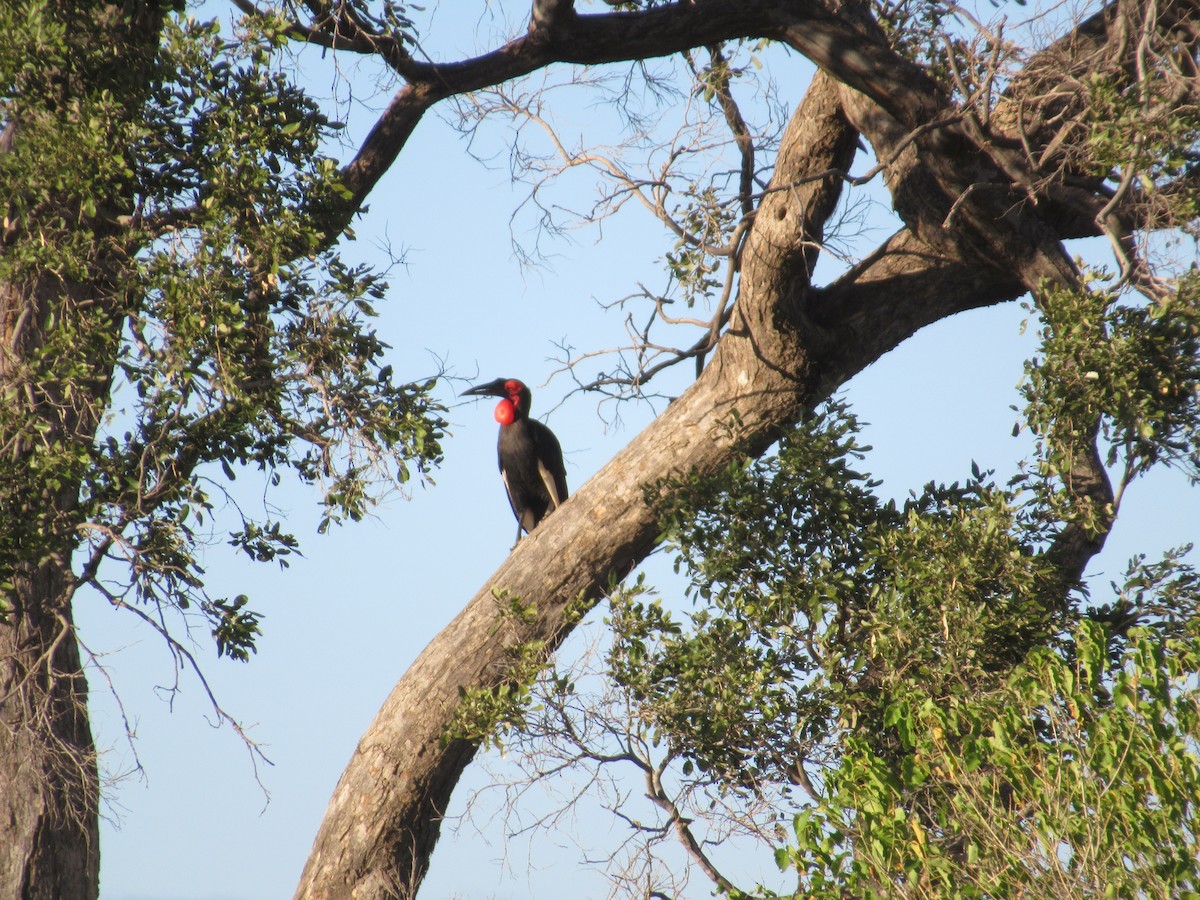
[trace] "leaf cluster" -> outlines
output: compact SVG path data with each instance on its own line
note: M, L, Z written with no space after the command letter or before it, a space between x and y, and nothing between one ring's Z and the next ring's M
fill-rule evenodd
M948 83L951 69L948 63L945 39L948 22L956 12L954 5L936 0L876 0L871 4L877 20L892 47L904 56L925 66L930 74Z
M1153 304L1134 305L1120 303L1111 295L1088 289L1051 292L1041 301L1041 352L1027 364L1025 419L1041 443L1042 472L1060 476L1071 471L1077 439L1098 418L1107 447L1106 465L1123 465L1127 481L1160 463L1181 467L1194 481L1200 474L1200 447L1195 426L1200 414L1200 278L1193 272L1182 277L1174 293Z
M685 235L678 238L673 249L664 255L665 268L681 292L686 305L690 308L712 297L722 283L718 276L722 261L712 255L711 248L722 245L737 220L733 210L722 201L717 191L711 187L703 188L693 183L684 192L689 202L673 210L674 217L681 225Z
M1097 440L1110 466L1124 466L1120 491L1155 465L1172 464L1196 472L1200 374L1193 275L1172 296L1152 305L1129 304L1092 290L1051 292L1041 301L1041 347L1027 368L1025 419L1038 440L1032 470L1002 487L976 465L962 484L928 484L901 503L878 498L850 412L834 402L782 440L774 457L659 483L647 493L689 586L693 609L681 615L642 589L613 599L610 671L641 721L684 767L734 792L759 797L767 786L799 785L810 800L775 855L782 868L795 867L803 896L1059 896L1117 889L1116 895L1178 896L1196 889L1198 671L1200 580L1180 549L1155 562L1136 558L1108 600L1096 600L1059 571L1058 541L1081 523L1102 536L1112 524L1118 500L1097 511L1095 496L1076 489L1082 448Z
M14 366L0 413L4 446L0 572L73 546L84 563L78 583L92 583L117 606L134 601L180 610L198 607L210 622L220 653L244 660L258 630L258 614L242 609L245 602L208 599L198 552L213 526L217 505L240 468L258 469L273 487L290 476L319 487L325 512L321 526L362 518L383 490L427 475L441 458L442 408L430 397L436 381L398 382L371 320L388 287L377 274L329 250L326 211L346 198L334 161L320 150L337 127L276 65L286 39L280 22L247 19L229 37L216 26L173 15L165 21L148 76L123 95L104 90L55 105L22 89L20 77L8 77L17 138L0 159L0 183L10 222L10 242L0 263L0 283L24 290L37 338ZM299 545L277 520L234 507L240 522L229 542L257 560L283 562ZM35 47L69 40L53 16L30 7L25 25Z
M1015 536L1016 509L1007 494L986 483L979 470L964 485L930 485L903 504L878 499L873 490L877 484L851 466L866 450L856 444L857 421L836 403L782 442L775 458L736 467L718 476L663 483L653 494L698 608L680 624L655 601L614 605L613 675L640 702L643 715L701 768L743 785L796 776L798 765L830 757L840 728L877 728L881 698L914 678L952 695L984 684L1055 628L1044 597L1047 563L1032 544Z
M848 739L841 766L829 775L823 800L794 819L794 843L776 851L777 863L799 871L807 897L943 896L948 897L1043 896L1195 896L1200 883L1196 861L1200 778L1196 749L1200 731L1200 697L1195 686L1200 638L1193 618L1186 635L1171 639L1151 629L1137 629L1114 662L1108 657L1109 636L1100 624L1083 620L1073 636L1075 651L1069 658L1046 648L1034 652L995 690L941 698L917 683L887 709L885 722L899 734L902 751L898 766L876 755L868 740Z
M1135 81L1109 72L1094 72L1088 82L1087 124L1089 152L1099 173L1133 172L1143 179L1141 188L1152 192L1156 186L1176 177L1195 164L1200 147L1200 107L1179 95L1176 75L1164 61L1162 71L1147 72L1145 77ZM1193 206L1190 215L1184 212L1181 219L1194 217L1197 213Z

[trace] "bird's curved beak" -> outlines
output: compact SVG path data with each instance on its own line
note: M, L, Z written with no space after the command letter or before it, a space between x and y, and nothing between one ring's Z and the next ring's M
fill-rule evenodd
M499 378L491 382L475 386L461 392L459 396L494 396L504 398L508 396L505 386L505 379Z

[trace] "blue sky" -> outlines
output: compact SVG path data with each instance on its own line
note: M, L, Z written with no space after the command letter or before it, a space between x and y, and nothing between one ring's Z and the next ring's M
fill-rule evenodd
M210 708L197 681L186 672L172 704L155 688L175 681L171 659L160 640L96 597L81 597L77 617L82 640L103 659L135 732L142 772L111 785L102 838L101 897L113 899L244 900L291 896L333 787L361 735L404 669L506 557L515 529L495 466L495 430L490 401L461 403L454 395L468 383L517 376L533 386L535 415L559 405L571 387L565 376L545 385L561 340L589 350L619 341L622 315L599 307L634 290L635 282L662 283L661 256L671 243L663 227L639 210L554 244L550 266L522 269L512 252L512 214L527 192L512 184L503 158L492 169L467 157L463 139L436 114L428 116L371 199L350 256L383 262L386 246L405 249L407 264L393 272L379 325L398 377L420 378L444 361L463 380L440 387L452 423L435 486L415 486L410 499L390 498L370 520L317 536L316 495L292 487L271 498L302 542L303 554L286 570L237 557L219 538L204 559L214 596L246 593L265 615L259 653L246 665L217 659L203 628L195 634L197 654L221 702L260 742L272 765L255 765L230 727L213 728ZM1013 304L956 317L921 333L850 382L843 394L868 427L864 440L875 448L866 465L898 497L931 479L954 480L968 474L972 460L1006 475L1028 448L1011 434L1022 363L1034 342L1020 331L1025 311ZM581 869L579 843L597 854L617 840L614 822L585 809L569 834L510 840L482 808L469 825L443 833L423 896L592 898L608 892L602 875ZM1107 549L1088 570L1095 584L1107 584L1135 551L1154 554L1200 535L1200 510L1181 476L1164 473L1134 486ZM623 427L610 427L598 414L594 396L569 396L548 420L563 444L571 487L578 487L654 416L652 408L629 404L622 409ZM119 710L104 677L90 673L94 724L108 774L119 775L133 766ZM808 68L796 60L774 59L785 100L801 98ZM860 254L893 229L877 185ZM237 484L240 501L262 504L263 487L247 472ZM456 816L483 775L474 765L454 799ZM580 206L591 205L590 186L577 180L562 197ZM351 135L370 124L370 110L351 109ZM328 69L314 75L317 94L329 90ZM466 31L446 46L469 53ZM582 106L576 116L581 133L593 114ZM707 884L696 881L694 896L709 896ZM486 134L476 149L498 149Z

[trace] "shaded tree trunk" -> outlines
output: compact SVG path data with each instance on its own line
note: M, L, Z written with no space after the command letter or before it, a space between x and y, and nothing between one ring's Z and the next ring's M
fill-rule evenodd
M79 479L72 464L90 449L107 402L126 300L119 285L127 282L130 248L122 244L119 217L133 210L133 181L109 184L98 195L83 195L90 172L65 173L57 159L45 160L46 184L0 184L0 203L9 204L0 241L0 251L13 257L0 270L0 396L7 426L0 429L0 518L4 523L0 605L0 897L84 900L98 896L98 764L87 711L88 692L70 606L81 579L72 571L71 556L79 538ZM24 137L36 130L81 127L73 118L88 98L104 95L116 100L116 112L102 126L119 135L118 125L141 115L167 2L57 0L44 14L62 24L62 46L54 49L71 64L60 69L48 60L36 60L6 107L0 153L20 153ZM65 262L59 267L22 263L23 241L52 243L63 239L65 260L86 256L85 272ZM49 374L56 362L42 357L73 353L74 370L62 380ZM62 334L86 336L80 347L63 347ZM40 483L30 485L29 470L41 473Z
M11 478L0 472L0 516L4 521L5 559L17 561L10 571L0 572L0 581L7 582L0 618L0 890L21 898L90 898L98 896L98 769L87 709L88 691L73 623L71 603L78 581L70 566L79 485L65 467L59 484L47 479L34 484L18 470L36 464L37 455L88 446L93 440L109 378L102 361L92 391L61 391L53 381L37 379L34 360L43 348L42 323L53 317L52 309L85 299L81 286L60 284L0 287L0 394L17 407L17 415L35 423L42 442L33 440L27 428L3 434L3 467L13 467Z
M3 434L4 467L12 466L13 477L0 477L0 514L5 524L5 558L18 560L11 571L0 572L0 580L8 582L0 624L0 891L19 898L92 898L98 896L98 766L87 710L88 690L73 624L71 602L77 582L70 565L78 487L65 471L62 483L31 483L18 470L35 464L36 455L69 446L84 447L93 439L108 378L101 376L94 393L73 392L68 399L53 381L36 379L34 360L45 343L41 326L66 297L77 303L85 298L84 288L51 280L22 289L0 284L0 379L0 393L39 429L46 443L34 442L26 429Z
M99 856L97 761L87 713L87 686L74 633L69 604L62 602L65 586L62 567L56 560L14 580L19 606L7 614L8 621L0 630L0 781L0 895L28 900L58 900L97 897Z

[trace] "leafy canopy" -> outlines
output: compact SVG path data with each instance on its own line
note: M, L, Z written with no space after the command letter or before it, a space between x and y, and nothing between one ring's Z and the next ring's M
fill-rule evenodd
M168 14L144 80L109 78L110 87L64 94L54 67L103 65L109 51L77 45L91 33L66 12L35 2L0 10L0 29L10 36L0 54L0 120L13 126L12 146L0 156L0 192L9 240L0 259L0 284L18 286L27 296L29 352L14 362L0 407L0 517L0 612L11 606L9 577L49 555L75 555L79 572L68 593L89 582L113 603L161 623L161 612L198 607L210 623L220 653L243 660L253 650L259 619L242 598L209 598L198 551L211 534L213 514L239 469L258 469L274 487L288 476L319 487L324 513L321 527L363 517L382 490L428 474L441 458L442 409L430 396L435 381L398 382L371 321L388 288L378 275L332 251L331 214L345 199L335 163L322 149L338 128L278 65L286 39L280 21L246 18L231 36L177 13ZM285 562L299 543L264 506L258 513L234 506L240 523L227 540L255 560ZM111 48L112 60L127 64L132 48ZM95 279L99 260L108 277Z
M1035 460L1004 486L976 467L963 483L926 486L903 503L882 500L862 466L869 449L857 444L857 420L835 401L785 438L772 458L735 464L716 476L673 479L650 491L694 607L681 617L640 585L613 598L608 669L646 741L662 745L683 784L714 798L776 798L775 815L792 817L792 827L773 848L779 867L796 870L800 896L1190 896L1200 889L1197 837L1200 820L1200 576L1180 548L1154 563L1135 558L1109 595L1062 577L1056 546L1074 528L1101 535L1117 512L1069 489L1081 430L1096 418L1118 497L1154 465L1181 465L1194 479L1200 444L1200 342L1195 275L1188 275L1173 295L1155 304L1134 304L1094 290L1051 292L1040 305L1041 350L1027 366L1025 422L1035 435ZM549 702L566 709L562 678L546 682Z

